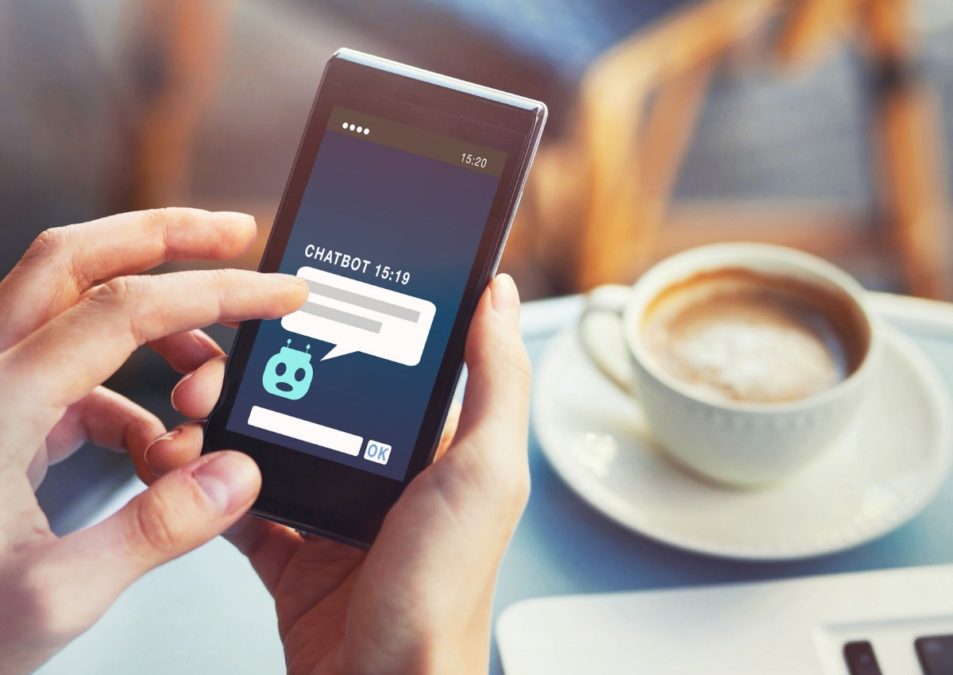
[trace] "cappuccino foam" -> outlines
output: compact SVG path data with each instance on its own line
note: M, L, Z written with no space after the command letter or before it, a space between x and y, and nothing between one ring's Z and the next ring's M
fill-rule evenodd
M765 403L784 402L808 397L830 388L847 377L859 362L856 327L845 314L846 298L837 298L823 290L790 280L766 276L739 269L704 273L671 287L658 296L648 310L642 322L642 339L648 351L663 369L677 379L717 397L735 401Z

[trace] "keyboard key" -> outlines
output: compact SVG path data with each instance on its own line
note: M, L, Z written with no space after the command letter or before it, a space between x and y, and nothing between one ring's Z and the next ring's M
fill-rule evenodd
M953 635L941 635L939 636L930 636L918 638L915 642L915 648L924 675L953 675Z
M844 644L844 656L850 675L883 675L878 663L873 646L869 641L854 641Z

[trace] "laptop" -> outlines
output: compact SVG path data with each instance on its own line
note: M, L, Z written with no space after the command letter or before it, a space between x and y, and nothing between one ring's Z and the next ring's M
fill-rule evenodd
M576 673L660 675L953 675L953 564L891 570L841 574L778 581L723 585L685 589L543 598L518 602L504 611L497 624L497 638L506 675L554 675Z

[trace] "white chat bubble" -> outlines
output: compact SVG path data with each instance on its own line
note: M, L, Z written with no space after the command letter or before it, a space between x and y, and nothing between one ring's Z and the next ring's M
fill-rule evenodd
M322 360L326 360L359 352L412 367L419 363L435 314L435 305L430 302L391 290L310 267L304 266L298 270L297 275L307 280L311 289L308 299L303 308L282 318L282 327L286 330L336 345Z

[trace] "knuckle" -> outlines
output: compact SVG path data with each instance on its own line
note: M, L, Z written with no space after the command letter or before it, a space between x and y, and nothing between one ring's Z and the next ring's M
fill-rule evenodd
M91 302L111 307L122 307L129 304L131 297L134 295L137 284L132 277L116 277L103 284L96 287L90 291L88 297Z
M175 209L166 207L148 209L142 212L142 224L145 235L151 239L161 243L166 259L168 259L169 239L170 235L169 227L176 217Z
M476 356L474 366L495 374L497 378L518 385L522 388L528 388L532 376L531 362L521 337L515 336L510 340L501 340L494 345L498 348L492 351L483 349Z
M93 282L87 275L83 265L77 265L77 260L82 250L84 238L88 237L89 223L83 223L46 229L37 236L21 259L25 263L32 263L52 269L62 277L62 282L69 283L75 287L77 294Z
M207 284L211 291L211 295L217 304L215 311L216 315L221 315L225 313L228 306L226 298L228 294L228 287L233 286L237 279L238 271L225 268L217 268L202 271L200 278Z
M212 269L201 271L201 274L209 284L215 288L218 288L228 283L233 279L235 272L232 270L225 268L215 268Z
M24 257L26 259L40 259L47 260L60 256L67 247L66 242L68 238L68 232L69 226L64 227L50 228L43 231L37 236L28 249Z
M141 211L141 218L144 225L147 230L161 232L165 230L168 223L175 218L175 210L168 207L161 207L148 209Z
M180 538L175 517L175 505L167 501L159 490L150 490L141 494L134 502L133 515L126 530L126 548L132 555L152 558L157 554L164 557L177 550Z
M188 274L191 282L198 287L201 287L201 292L212 297L218 298L220 303L224 290L232 284L235 278L236 271L225 268L213 268L215 269L196 270L183 273Z
M148 278L140 276L123 276L114 278L103 284L96 286L87 293L86 300L95 308L102 312L121 315L127 319L129 330L137 344L145 343L153 317L150 311L151 305L147 296L150 282Z
M532 371L531 362L524 344L521 340L517 340L513 348L507 351L506 358L506 366L516 380L523 385L529 385L532 375Z

